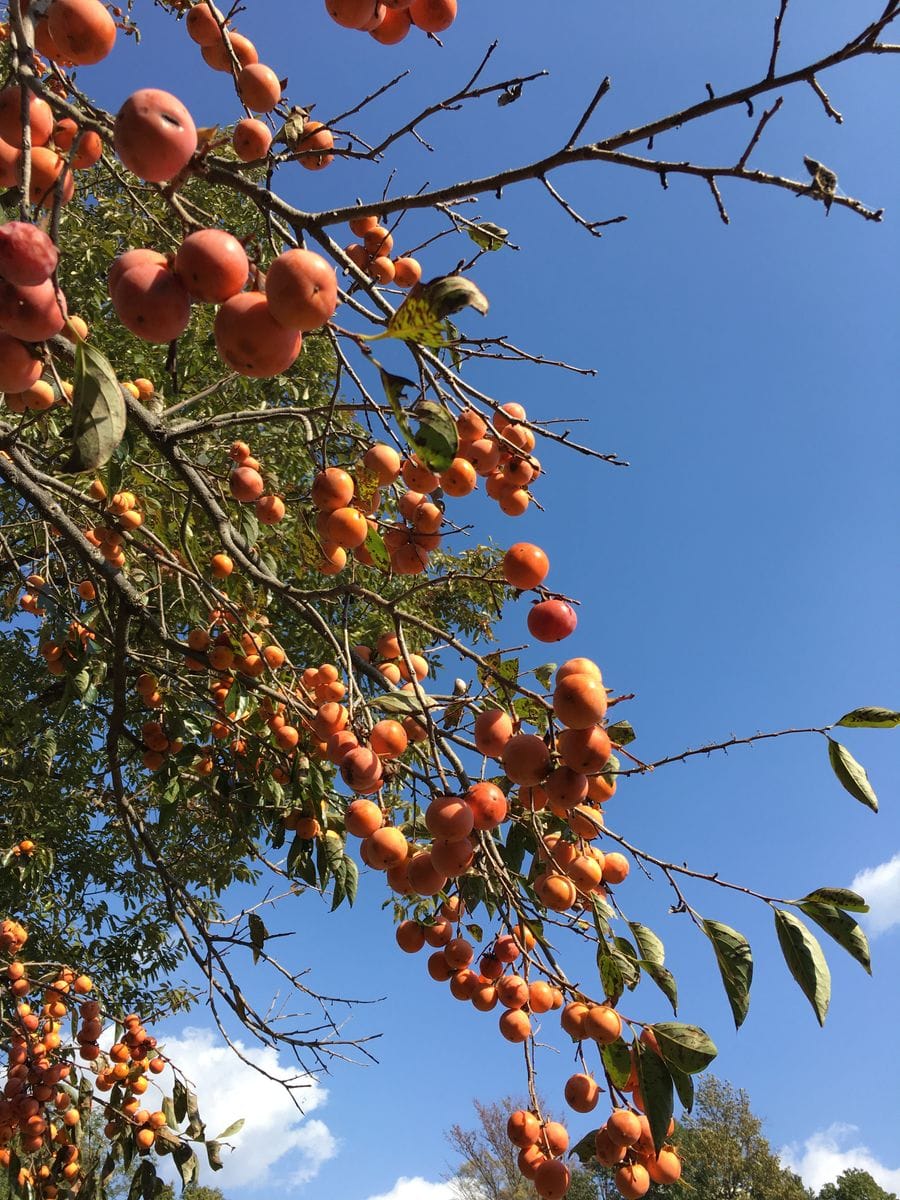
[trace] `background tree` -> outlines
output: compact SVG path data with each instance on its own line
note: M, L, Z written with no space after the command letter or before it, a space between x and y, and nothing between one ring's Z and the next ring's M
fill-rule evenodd
M684 1181L710 1200L734 1200L738 1197L751 1196L758 1200L811 1200L811 1193L796 1174L783 1167L762 1131L763 1121L752 1110L749 1097L745 1091L713 1076L706 1076L699 1082L693 1111L680 1118L675 1138L687 1164Z
M841 1173L836 1182L830 1182L824 1185L818 1194L818 1200L897 1200L896 1194L888 1192L879 1185L867 1171L859 1168L850 1168Z
M517 1152L507 1136L507 1121L510 1111L529 1107L523 1099L507 1096L495 1102L472 1101L479 1122L474 1128L467 1128L455 1123L445 1135L459 1162L452 1164L447 1176L460 1200L534 1200L536 1195L533 1184L523 1178L517 1163ZM591 1170L575 1168L568 1193L570 1200L598 1200L600 1181Z

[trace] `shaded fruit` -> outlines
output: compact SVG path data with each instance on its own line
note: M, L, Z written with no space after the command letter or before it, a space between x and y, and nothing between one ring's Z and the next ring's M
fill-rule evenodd
M286 329L275 320L268 307L265 296L259 293L240 293L223 303L216 314L214 332L217 349L223 360L239 374L254 378L270 378L287 370L297 358L302 347L302 337L299 332Z
M335 313L338 301L336 276L333 267L320 255L306 250L294 249L278 256L269 267L266 277L266 294L271 313L277 321L286 327L305 332L319 328L328 322Z

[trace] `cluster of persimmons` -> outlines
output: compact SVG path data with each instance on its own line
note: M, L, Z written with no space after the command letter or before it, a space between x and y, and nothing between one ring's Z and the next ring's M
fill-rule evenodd
M3 979L8 997L0 1033L6 1049L5 1080L0 1098L0 1165L10 1167L13 1151L19 1156L18 1187L24 1191L29 1187L48 1200L76 1189L83 1170L79 1146L82 1126L97 1098L80 1086L80 1075L89 1063L93 1090L108 1097L104 1105L107 1136L129 1137L139 1154L150 1152L168 1121L161 1110L149 1111L141 1100L153 1077L167 1067L154 1039L145 1029L138 1014L125 1015L120 1026L121 1036L104 1051L98 1041L108 1024L89 978L64 965L28 964L21 957L28 935L21 923L8 918L0 922L0 953L6 960Z
M436 34L447 30L453 23L457 15L457 0L325 0L325 8L334 21L346 28L369 32L374 39L385 45L395 45L407 36L412 28L417 28L429 34Z

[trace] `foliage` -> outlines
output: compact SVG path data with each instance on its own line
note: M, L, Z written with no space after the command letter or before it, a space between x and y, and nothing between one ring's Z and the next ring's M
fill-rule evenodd
M880 1187L868 1172L859 1168L850 1168L841 1173L836 1182L826 1183L819 1192L817 1200L896 1200L896 1196Z
M762 1121L752 1110L747 1092L708 1074L699 1082L693 1111L681 1119L675 1137L685 1162L684 1181L709 1200L730 1200L734 1197L749 1195L759 1200L810 1200L810 1194L796 1175L782 1166L762 1132Z
M369 96L328 129L314 127L271 72L274 151L247 160L233 126L198 131L175 97L140 94L158 125L134 135L135 97L115 117L87 99L92 58L72 41L61 13L74 6L114 38L137 37L130 8L114 22L98 0L12 3L2 37L9 144L0 143L8 221L2 228L0 488L0 914L8 988L1 999L12 1086L0 1104L0 1149L14 1189L98 1195L127 1170L131 1200L163 1196L156 1156L172 1155L186 1187L196 1185L198 1148L217 1166L220 1140L207 1138L196 1100L179 1074L155 1113L139 1107L149 1074L170 1068L146 1025L195 1001L184 967L202 974L205 992L261 1045L287 1048L310 1070L364 1045L341 1032L330 1004L278 958L264 917L274 895L326 894L332 908L356 902L362 864L385 872L403 949L434 948L428 971L458 999L490 1012L500 1002L499 1035L524 1044L531 1096L535 1074L532 1017L561 1009L564 1034L598 1049L591 1066L615 1107L647 1111L627 1154L635 1170L658 1161L677 1102L691 1110L696 1077L716 1058L713 1038L689 1022L618 1016L617 1005L647 977L676 1015L678 990L657 932L624 916L618 898L633 861L659 875L712 950L737 1026L747 1014L755 958L743 935L693 907L701 883L747 895L770 908L784 961L821 1023L830 1003L830 973L813 924L869 970L862 897L831 885L790 900L650 855L606 821L604 806L634 773L789 732L818 738L837 783L864 808L878 811L874 785L833 728L894 729L900 716L888 708L858 708L827 727L756 734L646 763L626 749L638 735L618 709L628 697L584 657L557 665L491 651L499 621L519 619L538 643L562 641L577 625L576 608L546 585L550 562L541 547L481 545L477 523L488 501L515 517L541 497L540 439L617 467L624 464L481 390L480 359L571 369L497 337L468 335L490 306L475 279L483 253L507 253L507 233L455 211L472 197L537 179L577 226L598 233L546 179L558 167L578 163L700 177L726 221L721 178L776 189L868 221L881 216L844 192L827 166L807 159L810 182L746 166L781 102L756 115L753 102L799 83L823 96L818 74L875 53L900 8L893 0L830 55L780 75L780 11L767 70L756 82L602 141L581 139L610 82L600 84L573 137L547 158L428 192L379 196L316 213L295 208L277 189L296 165L345 173L349 200L354 158L376 160L434 115L492 97L505 109L536 76L487 82L491 49L467 85L374 146L363 134ZM751 142L732 169L647 157L657 137L729 109L755 117ZM482 1131L453 1131L468 1156L462 1179L516 1200L523 1190L494 1109L481 1107ZM160 0L174 38L210 31L204 50L250 99L235 29L200 5ZM389 258L400 218L416 209L431 223L417 254L444 236L462 248L455 272L419 283L411 257ZM308 999L308 1027L249 1002L240 977L254 967ZM769 1152L741 1098L719 1096L751 1146L729 1168L753 1180ZM343 25L408 21L367 0L328 0ZM76 1133L93 1109L94 1085L106 1092L100 1168ZM598 975L566 974L556 953L564 943L589 947ZM457 7L451 0L415 0L409 11L423 30L444 32L430 17ZM247 267L231 291L218 292L225 243ZM189 246L211 233L217 261L192 270ZM20 238L40 245L41 282L32 282ZM391 373L374 356L389 339L408 376ZM301 272L281 298L303 317L279 316L278 280ZM685 1121L685 1138L706 1138L702 1083L700 1116ZM24 93L36 95L28 138L20 133ZM559 1173L548 1142L533 1170ZM262 899L228 912L242 884ZM75 121L78 150L64 160L66 123ZM114 1049L100 1051L101 1027L116 1023ZM76 158L93 137L97 154L83 171ZM578 1144L586 1162L598 1146L592 1129ZM364 243L341 247L345 222ZM141 248L142 267L120 255Z

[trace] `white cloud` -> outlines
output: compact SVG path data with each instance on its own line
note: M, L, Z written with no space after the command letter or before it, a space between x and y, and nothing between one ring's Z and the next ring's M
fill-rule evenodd
M890 860L874 867L867 868L857 874L852 883L852 889L865 897L870 906L870 912L862 917L862 921L873 937L887 931L900 923L900 852Z
M783 1148L779 1153L782 1162L801 1177L806 1185L817 1191L826 1183L836 1181L842 1172L851 1168L866 1170L881 1187L889 1191L900 1191L900 1167L892 1168L881 1163L869 1148L855 1142L859 1131L856 1126L845 1124L834 1124L825 1130L816 1132L803 1143L794 1143Z
M318 1119L309 1120L308 1114L326 1103L327 1091L309 1076L295 1094L304 1111L300 1113L285 1088L240 1060L215 1031L207 1028L187 1028L178 1036L158 1035L167 1057L176 1064L195 1090L208 1137L214 1138L241 1117L245 1123L240 1131L226 1140L236 1148L222 1151L223 1170L212 1173L200 1148L202 1182L222 1189L227 1195L229 1190L300 1186L313 1178L323 1164L335 1156L339 1145L325 1123ZM241 1055L276 1079L297 1079L297 1069L280 1064L275 1049L246 1045L235 1039L235 1045ZM158 1078L163 1090L171 1094L172 1079L168 1071Z
M451 1183L431 1183L420 1177L411 1178L401 1177L390 1191L376 1196L370 1197L369 1200L455 1200L456 1193Z

